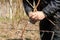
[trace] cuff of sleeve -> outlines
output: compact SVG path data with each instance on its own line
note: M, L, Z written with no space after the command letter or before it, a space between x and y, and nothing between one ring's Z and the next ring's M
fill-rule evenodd
M47 18L47 15L49 17L50 16L49 11L48 13L46 9L41 10L43 11Z
M48 17L49 17L53 15L54 15L55 10L53 10L49 8L47 8L49 9L45 8L42 10L47 16Z
M52 7L49 5L42 10L48 17L49 17L55 14L55 13L57 9L54 7Z

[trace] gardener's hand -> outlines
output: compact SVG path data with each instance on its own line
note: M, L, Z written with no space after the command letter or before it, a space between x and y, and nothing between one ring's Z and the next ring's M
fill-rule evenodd
M29 17L34 20L43 20L45 18L45 14L41 11L38 11L34 12L29 12Z

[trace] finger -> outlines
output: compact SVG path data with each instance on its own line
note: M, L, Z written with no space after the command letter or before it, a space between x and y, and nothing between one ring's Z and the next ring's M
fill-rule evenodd
M37 16L36 18L35 16L35 20L38 20Z
M34 19L38 16L36 14L32 16L32 19Z
M30 18L32 16L32 12L30 12L29 15Z
M37 15L33 13L28 16L31 18L33 18Z

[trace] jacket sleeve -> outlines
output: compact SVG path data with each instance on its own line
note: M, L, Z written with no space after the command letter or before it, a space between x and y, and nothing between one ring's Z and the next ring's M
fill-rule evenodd
M33 10L32 9L30 5L25 1L27 0L23 0L23 5L25 10L27 14L27 16L29 12Z
M50 15L56 14L54 13L58 10L60 10L60 0L51 0L51 1L45 8L44 7L42 11L48 16L46 17L52 16Z

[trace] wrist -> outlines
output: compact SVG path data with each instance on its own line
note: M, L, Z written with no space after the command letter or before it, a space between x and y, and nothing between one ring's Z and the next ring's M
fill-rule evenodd
M45 19L47 16L44 11L42 11L43 15L44 13Z

